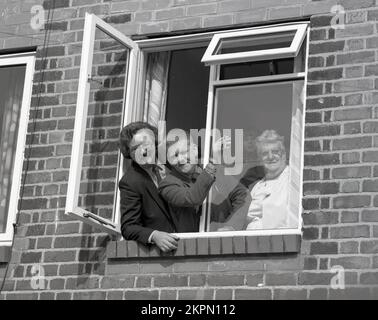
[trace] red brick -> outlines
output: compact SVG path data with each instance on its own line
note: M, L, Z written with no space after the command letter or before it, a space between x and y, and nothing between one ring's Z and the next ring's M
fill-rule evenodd
M362 216L361 220L364 222L378 222L378 210L363 210L362 212Z
M273 294L273 299L276 300L303 300L307 299L307 290L305 289L296 288L294 289L274 289Z
M215 291L215 300L232 300L233 292L233 290L229 289L219 289Z
M212 14L216 13L217 9L217 4L215 3L209 3L207 4L202 4L190 6L187 6L186 11L187 15L190 16L196 16ZM182 10L184 9L180 8L178 9L182 9Z
M331 258L331 266L334 266L339 265L347 269L365 269L369 268L370 264L370 258L366 257L358 256L346 256L348 257Z
M221 239L221 243L222 253L225 254L232 254L233 252L233 238L231 237L222 237Z
M305 166L325 166L335 164L339 164L340 162L340 158L339 154L333 153L335 154L325 154L309 155L305 155L304 162L305 160Z
M350 164L359 163L360 161L360 153L358 152L347 152L342 154L342 163L345 164Z
M343 50L345 45L345 41L341 40L343 41L328 41L323 43L319 43L313 44L315 43L310 43L310 49L309 53L310 55L322 53L328 53L341 51Z
M370 254L374 253L378 253L378 241L374 240L370 240L368 241L362 241L360 245L360 249L361 253L366 253Z
M200 255L208 255L209 253L209 239L207 238L197 238L197 250L198 250L197 254Z
M365 151L367 152L363 152L363 162L378 162L378 152L376 151Z
M340 3L345 9L360 9L365 8L372 7L375 5L375 1L373 0L361 0L357 2L352 0L341 0Z
M176 300L177 298L177 291L175 290L161 290L159 299L162 300Z
M351 212L347 211L343 211L341 214L341 222L344 223L349 223L358 222L359 220L359 212L353 211Z
M173 275L167 275L163 276L158 276L154 277L154 286L157 287L181 287L188 286L188 278L187 276Z
M350 195L348 196L343 196L335 197L333 200L333 207L336 208L353 208L368 207L370 204L370 196L366 195Z
M304 272L299 274L298 283L300 285L330 285L331 281L331 280L334 276L334 273L324 272Z
M225 274L221 275L215 274L211 274L207 276L207 282L209 286L239 286L244 284L244 275L233 275Z
M332 177L336 179L344 179L357 178L370 177L371 173L371 168L368 166L356 166L352 167L344 167L336 168L332 169Z
M207 28L208 27L223 26L227 25L231 25L233 20L233 16L231 14L227 14L225 15L221 15L205 17L203 22L203 26Z
M110 291L107 291L107 294L106 299L109 300L123 300L123 291L119 290L114 290Z
M235 299L238 300L270 300L273 298L271 289L259 289L255 288L257 289L235 289Z
M303 187L303 188L304 195L309 195L328 194L335 194L339 192L339 183L331 182L329 183L305 183Z
M340 125L323 125L319 126L307 126L305 132L305 136L309 138L312 137L331 136L339 135L340 133Z
M306 240L314 240L319 238L319 229L317 228L304 228L302 229L303 233L303 239Z
M37 263L41 261L42 253L40 252L23 252L21 256L21 263Z
M340 253L345 254L349 254L358 253L358 249L359 245L358 242L354 241L348 241L346 242L341 242L340 245Z
M178 299L181 300L208 300L213 299L214 291L213 289L206 289L200 288L202 289L192 290L193 289L179 290L178 293Z
M199 275L190 275L189 280L189 286L200 287L204 287L206 283L206 276L201 274L197 274Z
M363 181L363 187L362 191L365 192L371 192L378 191L378 180L367 180Z
M312 213L304 214L303 216L303 220L305 225L313 225L332 224L336 224L338 221L338 216L337 212L315 212L317 213Z
M312 242L310 248L310 254L313 255L332 254L337 254L338 252L338 243L336 242Z
M350 150L357 149L368 148L372 146L372 141L371 137L359 137L357 138L353 138L337 139L333 141L333 150Z
M106 292L104 291L86 291L82 292L74 292L73 296L73 300L105 300L106 296Z
M292 273L275 273L269 274L268 272L265 277L265 285L268 286L292 286L296 285L296 275Z
M210 249L210 253L211 255L220 254L221 250L221 246L220 239L218 238L209 238Z
M370 236L370 231L369 226L365 225L356 225L354 226L333 227L332 227L330 233L331 231L331 238L335 239L350 238L365 238Z
M321 288L312 288L314 289L310 289L309 298L311 300L326 300L328 296L328 294L327 289Z
M197 247L196 239L186 239L184 240L185 244L185 254L188 255L196 255L197 250L196 245Z
M368 272L364 273L361 273L360 278L360 283L362 284L369 285L378 284L378 272Z
M101 288L104 289L126 288L132 288L134 287L135 277L133 276L129 276L125 277L104 277L101 281Z
M172 30L179 30L192 29L199 28L201 27L201 23L202 21L200 17L190 17L188 18L179 19L171 21L170 20L170 25Z

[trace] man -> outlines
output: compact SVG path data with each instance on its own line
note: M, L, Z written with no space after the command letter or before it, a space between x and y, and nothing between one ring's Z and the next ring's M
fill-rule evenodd
M254 185L251 191L252 200L249 208L247 217L248 223L247 229L273 229L289 227L288 193L289 187L289 168L286 163L286 153L284 145L284 138L278 134L275 130L265 130L256 140L258 156L262 162L264 168L265 176Z
M156 244L164 253L176 249L178 244L178 237L171 234L177 232L177 227L166 203L161 197L158 192L158 186L159 182L162 178L162 168L156 164L157 133L157 129L147 123L141 122L134 122L124 127L120 134L120 148L125 159L131 159L131 163L119 183L120 195L121 225L121 230L123 237L127 240L135 240L144 244Z

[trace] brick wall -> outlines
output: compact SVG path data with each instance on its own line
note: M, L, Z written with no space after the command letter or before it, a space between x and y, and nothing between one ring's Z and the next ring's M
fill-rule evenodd
M0 48L8 49L38 45L29 129L27 140L31 147L25 151L30 157L29 165L25 166L26 182L15 241L1 299L92 299L149 298L248 299L378 297L378 223L378 138L377 49L378 45L377 28L378 7L374 0L315 1L303 0L147 0L49 0L20 1L3 1L0 5ZM220 257L180 258L164 257L140 260L107 259L106 247L111 237L64 215L65 203L80 60L81 44L85 12L95 13L128 35L176 31L277 21L311 16L311 28L305 142L303 237L300 254L240 255ZM31 7L40 3L51 15L43 31L35 31L30 27ZM345 268L346 290L332 290L329 285L334 274L329 269L337 264ZM346 11L344 29L331 29L331 6L340 3ZM42 266L46 280L43 290L32 290L31 284L36 265ZM0 278L6 272L6 265L0 263ZM44 40L48 48L43 50Z

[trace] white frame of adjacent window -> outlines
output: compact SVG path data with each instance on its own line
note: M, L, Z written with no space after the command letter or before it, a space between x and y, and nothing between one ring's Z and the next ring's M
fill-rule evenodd
M115 203L113 207L113 215L111 220L100 217L78 206L83 154L84 148L87 117L90 88L90 83L92 68L96 27L125 46L129 50L124 91L125 95L124 100L123 122L127 123L133 120L133 102L135 86L135 78L139 49L135 42L93 14L86 13L85 20L83 39L80 72L74 129L68 186L65 213L71 215L83 221L112 234L120 235L119 198L118 186L116 186L115 193ZM118 170L122 167L122 161L119 161Z
M0 67L16 65L26 65L23 92L22 103L20 112L19 125L17 136L17 140L12 179L12 183L10 195L6 229L4 233L0 233L0 246L7 246L12 244L14 230L13 225L15 223L18 209L19 195L21 184L22 174L27 132L29 117L32 92L34 70L35 64L35 52L27 52L29 53L12 54L0 55Z
M91 70L94 33L96 27L128 46L130 50L129 69L127 73L127 81L125 81L125 102L123 120L123 126L133 121L141 120L143 116L143 104L145 75L147 64L147 53L208 46L214 36L221 34L241 31L262 30L266 33L272 28L276 29L297 25L298 23L291 23L272 26L266 26L223 31L217 31L186 35L133 41L111 26L93 14L86 14L83 39L83 44L77 106L76 110L72 152L65 213L72 214L81 220L113 234L120 235L120 224L119 191L117 187L114 208L114 212L112 221L100 218L89 212L77 206L79 193L81 165L85 132L85 120L87 115L90 71ZM223 237L241 235L254 235L301 234L301 222L297 229L291 229L235 231L231 232L204 232L203 228L197 233L181 233L177 234L180 238ZM214 96L214 86L226 83L218 79L219 64L211 64L210 72L206 129L204 163L207 164L209 159L211 125ZM307 75L308 38L309 32L308 23L299 23L307 27L306 57L305 70L302 74L289 75L289 78ZM123 159L120 155L118 171L118 182L122 177ZM202 215L201 220L202 225L206 215ZM304 89L307 83L307 77L305 77ZM304 133L301 142L304 144ZM276 77L284 78L283 74Z

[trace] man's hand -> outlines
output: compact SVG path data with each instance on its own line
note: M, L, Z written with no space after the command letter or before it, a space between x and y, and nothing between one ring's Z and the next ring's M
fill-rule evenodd
M166 252L170 251L175 250L177 249L178 243L179 238L176 236L165 232L155 231L152 236L152 240L157 246L161 251Z

